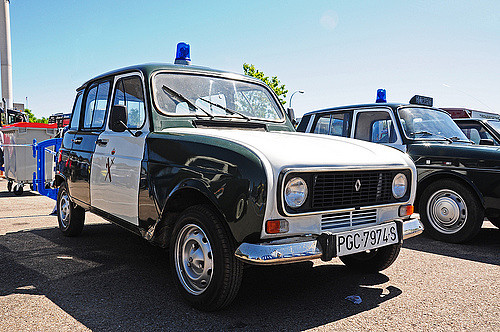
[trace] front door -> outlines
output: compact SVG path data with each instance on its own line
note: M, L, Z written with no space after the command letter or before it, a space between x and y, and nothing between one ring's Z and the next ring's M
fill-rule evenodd
M92 161L91 184L91 198L93 207L138 226L138 201L139 183L146 136L148 132L147 119L145 107L143 78L139 72L115 77L112 105L126 105L128 116L127 126L135 133L140 131L140 135L134 136L127 131L120 133L109 130L109 120L105 131L100 134L96 143L94 157Z

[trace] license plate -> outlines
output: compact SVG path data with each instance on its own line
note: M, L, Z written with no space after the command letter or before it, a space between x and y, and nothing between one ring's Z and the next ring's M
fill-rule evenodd
M398 243L398 236L395 222L367 228L340 233L336 235L337 255L342 256L360 252L381 247L392 244Z

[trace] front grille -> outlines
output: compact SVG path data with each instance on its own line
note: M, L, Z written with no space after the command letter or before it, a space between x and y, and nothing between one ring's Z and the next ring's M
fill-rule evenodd
M347 171L327 172L314 174L313 178L312 199L312 209L317 211L324 210L331 210L350 207L366 206L384 204L394 202L392 194L392 181L395 175L401 171L395 170L378 170L376 171Z
M342 212L322 215L321 222L321 229L322 231L355 226L363 225L372 224L376 223L377 219L377 209L371 209L369 210L358 210L346 212Z

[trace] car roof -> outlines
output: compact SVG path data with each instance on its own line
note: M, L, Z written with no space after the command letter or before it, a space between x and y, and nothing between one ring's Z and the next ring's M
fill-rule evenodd
M134 65L113 70L94 77L90 79L80 86L77 91L84 89L87 86L95 81L108 77L123 74L129 72L138 71L142 72L146 78L155 72L165 70L170 70L178 72L187 72L196 73L215 74L221 76L225 76L229 75L233 78L239 79L250 80L262 84L262 82L252 77L241 74L219 70L206 67L190 65L181 65L166 63L148 63L142 64Z
M304 114L304 116L319 113L331 111L348 109L355 108L363 108L388 107L394 110L398 109L398 108L403 106L410 107L416 107L427 108L447 113L442 110L437 108L420 105L403 103L369 103L367 104L363 104L349 105L339 106L321 109L308 112Z

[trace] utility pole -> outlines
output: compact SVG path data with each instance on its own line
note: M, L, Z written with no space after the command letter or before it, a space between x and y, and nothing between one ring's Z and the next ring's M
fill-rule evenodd
M2 97L5 101L4 106L4 110L7 117L7 110L13 109L13 100L12 77L11 43L10 24L10 13L9 8L10 0L0 0L0 45L1 67L1 75Z

